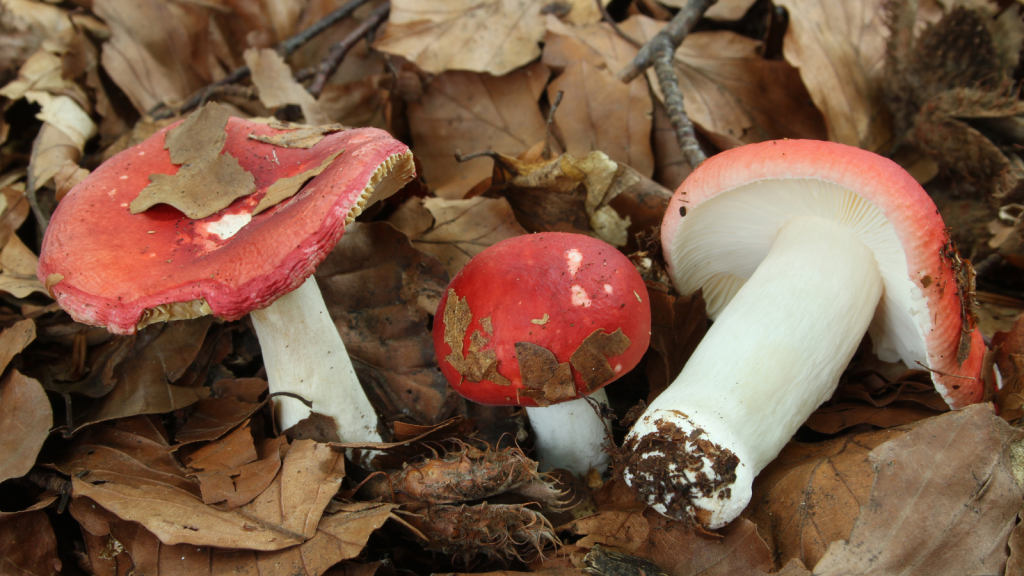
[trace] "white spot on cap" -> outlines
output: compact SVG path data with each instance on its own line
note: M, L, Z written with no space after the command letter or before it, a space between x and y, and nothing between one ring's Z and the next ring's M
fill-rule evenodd
M123 175L118 178L121 180L125 180L129 177L127 175Z
M567 264L571 278L574 278L582 263L583 257L582 253L577 248L573 248L565 252Z
M618 373L622 371L622 364L616 364L615 368L614 366L614 370L617 374Z
M216 221L204 223L204 227L206 232L217 236L223 240L225 240L233 236L252 220L252 213L245 212L237 214L228 214Z
M614 290L611 284L605 284L604 283L603 288L606 293L610 295L613 294Z
M146 152L144 151L140 151L138 154L138 156L144 156Z
M130 205L127 203L121 203L120 207L127 207Z
M590 297L580 284L571 285L571 290L572 294L571 299L573 305L576 306L588 307L592 304Z

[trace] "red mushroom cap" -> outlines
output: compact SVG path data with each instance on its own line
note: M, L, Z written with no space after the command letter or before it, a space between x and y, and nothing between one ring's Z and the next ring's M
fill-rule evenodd
M64 309L80 322L107 327L113 333L130 334L149 322L212 313L227 319L238 319L253 310L266 307L281 295L297 288L329 253L344 233L346 221L358 215L377 181L392 171L389 194L414 175L409 148L379 129L365 128L331 133L309 149L286 148L250 139L250 135L276 135L289 132L232 116L226 127L227 138L222 153L231 154L255 179L257 191L209 217L194 220L163 203L137 215L129 213L129 205L149 183L150 174L175 174L178 170L164 146L169 127L111 158L67 194L55 211L43 241L37 275ZM293 197L254 216L250 216L271 183L319 167L327 158L344 148L343 153Z
M979 377L985 347L980 333L973 325L971 274L968 263L960 260L934 203L919 183L897 164L881 156L856 148L836 143L807 140L780 140L742 146L711 157L689 176L670 201L662 226L662 241L670 272L678 284L673 255L674 239L681 224L699 205L721 194L755 182L776 179L804 179L828 182L854 192L877 208L890 222L905 254L906 276L920 291L927 308L930 327L918 335L924 342L928 358L921 360L931 372L937 388L951 407L958 408L983 400L982 382Z
M540 233L507 239L478 254L454 277L439 304L433 327L434 345L442 372L458 393L472 401L490 405L543 406L586 396L633 369L648 348L650 337L650 313L645 284L629 260L609 244L587 236L563 233Z

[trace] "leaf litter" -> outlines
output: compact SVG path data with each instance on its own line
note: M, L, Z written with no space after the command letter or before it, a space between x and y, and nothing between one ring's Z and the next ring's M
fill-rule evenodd
M288 44L341 3L140 3L125 8L105 0L71 11L62 5L10 0L0 16L0 137L5 153L0 159L0 438L0 559L30 574L56 574L76 565L91 574L286 574L436 572L603 574L626 566L663 574L923 573L1022 573L1021 440L1015 427L1022 417L1020 328L1016 234L1021 219L1004 218L990 231L984 224L1015 209L1021 181L1015 66L1022 40L1019 10L978 1L961 7L924 1L913 14L882 3L723 0L708 12L672 60L701 146L707 151L778 137L825 137L890 154L924 181L938 172L960 196L942 210L971 259L1004 258L978 285L1010 311L985 328L991 345L982 377L1000 416L983 407L948 413L924 371L883 363L862 349L836 391L755 483L753 500L742 518L713 534L666 520L636 501L615 473L574 478L537 471L529 425L517 409L470 406L451 391L439 373L429 332L446 284L473 255L503 239L544 229L595 235L627 251L646 281L654 318L651 349L640 367L607 391L618 416L660 393L676 376L709 324L699 295L677 295L667 280L657 233L670 192L689 171L651 74L622 85L615 75L683 3L678 0L614 0L604 17L596 3L471 0L456 4L409 0L393 3L389 22L366 41L352 35L374 7L361 8L317 37ZM344 125L370 123L413 145L421 179L360 217L316 274L330 312L351 353L358 376L395 441L363 446L324 443L323 422L277 433L257 342L248 323L205 319L154 326L128 338L71 322L35 276L39 239L54 208L101 162L179 119L197 124L213 109L204 131L169 130L168 148L183 177L196 164L224 162L222 122L230 115L261 118L281 133L256 139L283 148L309 148ZM524 378L547 396L574 366L520 343ZM304 89L339 41L350 51L317 98ZM283 202L329 164L278 182L266 197ZM488 373L484 331L461 353L469 371ZM344 460L351 449L377 450L374 470ZM597 342L583 370L599 369L608 347ZM987 215L978 227L955 213L976 208ZM980 42L958 50L967 28ZM965 60L976 75L956 73ZM942 143L969 142L956 151Z

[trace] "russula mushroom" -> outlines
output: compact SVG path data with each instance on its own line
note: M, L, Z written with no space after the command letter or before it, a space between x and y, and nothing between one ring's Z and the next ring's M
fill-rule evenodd
M64 310L79 322L104 327L116 334L131 334L152 323L213 314L230 321L250 313L259 338L271 392L292 392L312 402L314 411L333 417L344 441L378 441L377 417L360 386L338 332L329 315L312 274L344 234L345 228L369 203L391 195L415 175L410 149L379 129L361 128L314 135L305 147L286 147L256 140L286 139L293 131L237 118L224 118L226 137L221 154L230 155L255 179L255 193L237 199L208 217L193 219L165 203L132 215L129 207L154 176L180 172L164 144L174 136L174 125L111 158L67 194L55 211L44 238L37 275ZM310 409L294 398L276 398L278 425L284 430L309 415ZM275 205L257 208L275 184L291 182L297 190L305 180L310 180L295 195Z
M830 397L866 331L879 358L931 371L935 386L952 409L982 400L979 376L984 349L981 335L974 327L970 262L960 260L932 201L918 183L895 163L867 151L830 142L786 140L744 146L713 156L692 173L673 196L662 225L662 243L670 274L681 294L702 290L714 323L674 383L649 406L625 440L625 479L639 496L665 516L693 519L709 528L718 528L738 516L750 500L753 479L778 453L814 409Z
M452 280L440 302L434 322L433 339L441 371L459 395L485 405L524 405L533 428L539 460L581 475L592 468L603 469L609 458L602 448L607 426L584 396L604 400L602 387L630 371L641 360L650 340L650 312L645 285L630 261L613 247L589 236L563 233L542 233L516 237L499 242L473 257Z

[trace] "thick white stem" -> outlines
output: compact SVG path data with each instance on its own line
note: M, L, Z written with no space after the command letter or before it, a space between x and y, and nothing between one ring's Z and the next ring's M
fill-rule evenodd
M311 276L297 289L281 297L269 307L250 313L259 339L267 374L270 392L292 392L312 402L314 411L334 418L341 440L345 442L377 442L381 440L377 430L377 416L361 387L341 338L329 314L315 279ZM275 397L275 416L279 426L283 431L309 416L311 410L297 400L285 397Z
M606 421L597 415L594 407L585 397L545 407L527 407L526 411L535 437L535 444L538 460L556 468L566 469L578 476L594 468L602 474L608 466L609 456L604 449L607 432ZM590 395L590 399L607 406L607 396L602 388Z
M651 404L626 439L626 449L632 452L624 477L660 513L679 518L689 515L708 527L720 527L737 516L750 500L752 479L775 457L809 415L831 395L869 325L882 293L882 284L874 254L844 226L817 217L801 215L784 225L766 258L717 319L674 383Z

